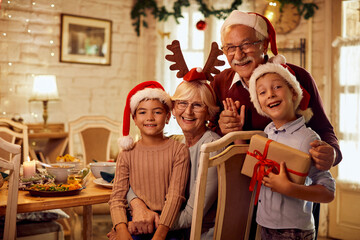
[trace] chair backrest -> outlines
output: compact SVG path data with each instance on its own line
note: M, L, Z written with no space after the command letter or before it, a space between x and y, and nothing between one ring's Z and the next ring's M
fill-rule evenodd
M200 240L202 226L204 202L205 197L207 172L209 167L217 166L218 172L218 193L217 210L215 222L214 239L225 239L229 240L234 239L249 239L251 223L253 211L253 194L249 190L250 178L241 174L241 170L249 145L246 143L242 144L228 145L237 140L249 140L255 134L266 135L261 131L236 131L228 134L214 142L203 144L200 151L200 163L196 188L196 192L192 222L190 239L195 240ZM210 153L226 148L225 150L216 156L210 158Z
M69 127L69 154L73 156L80 152L75 149L76 141L76 137L80 138L80 142L83 158L87 163L91 163L93 159L100 161L106 161L110 159L111 140L114 135L119 137L121 133L121 123L110 119L104 116L84 116L72 121L70 121L68 125Z
M29 151L28 129L28 127L24 124L19 123L11 120L10 119L0 118L0 137L9 142L22 145L23 153L22 152L22 157L23 161L28 159ZM0 157L4 158L5 159L10 159L11 157L10 153L6 151L0 149Z
M8 197L7 202L5 219L4 232L3 239L7 239L11 240L15 239L16 231L16 218L17 212L18 192L18 188L20 171L21 145L11 143L1 138L0 139L0 149L1 149L11 154L10 160L7 160L0 157L0 168L10 170L8 184Z

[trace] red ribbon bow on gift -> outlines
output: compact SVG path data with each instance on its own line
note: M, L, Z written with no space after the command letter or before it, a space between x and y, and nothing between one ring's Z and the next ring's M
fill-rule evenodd
M268 150L270 143L274 140L268 140L265 145L264 149L263 154L259 151L255 149L253 153L248 151L247 154L259 160L258 161L254 166L253 175L250 183L249 190L252 191L254 190L256 182L257 182L257 186L255 200L254 205L257 205L259 195L263 177L268 174L274 170L278 173L280 169L280 165L276 161L269 159L265 158L267 157ZM295 174L299 176L305 177L309 174L299 172L289 169L286 170L289 172ZM268 168L265 170L266 166Z

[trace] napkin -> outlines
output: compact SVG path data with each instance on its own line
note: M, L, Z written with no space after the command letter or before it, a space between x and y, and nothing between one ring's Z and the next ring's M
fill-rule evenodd
M1 176L2 174L3 179L4 179L10 175L4 172L0 172Z
M101 171L100 170L100 174L103 179L110 183L111 182L113 181L115 174L116 173L109 173Z

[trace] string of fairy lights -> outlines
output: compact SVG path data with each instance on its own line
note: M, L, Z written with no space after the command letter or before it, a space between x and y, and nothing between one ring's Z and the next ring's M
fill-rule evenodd
M16 115L13 111L12 106L14 102L11 97L16 90L15 84L11 82L12 80L11 75L17 75L20 67L25 74L25 79L29 82L28 87L30 87L35 74L31 72L31 64L46 67L46 61L36 61L33 63L27 59L22 59L18 56L14 56L14 50L24 52L27 54L31 53L36 47L34 43L39 35L50 40L46 42L40 42L41 49L46 49L44 54L42 50L41 59L48 53L49 58L55 58L58 53L58 47L54 38L59 38L54 33L58 29L52 29L45 33L41 32L44 28L49 30L52 26L41 26L40 20L38 15L47 15L59 18L60 4L56 4L58 0L48 0L47 2L34 0L29 1L19 0L0 0L0 19L1 23L0 32L0 47L2 50L0 61L0 80L2 87L2 92L8 91L0 99L1 103L0 116L9 117L9 114ZM30 111L33 118L38 118L37 113Z
M17 10L13 8L17 5L21 6L21 0L16 1L14 0L13 1L9 0L2 2L2 0L0 0L0 9L3 13L1 15L3 19L8 19L9 21L13 19L16 19L16 14L14 17L14 15L16 11L10 11L13 10ZM25 32L31 35L32 31L33 30L29 27L30 19L31 18L25 18ZM49 42L51 49L50 55L55 57L54 40L51 39ZM48 5L49 7L54 9L56 6L54 2L54 0L49 0L49 4ZM7 32L6 31L1 33L2 37L5 38L8 36ZM32 0L31 3L32 6L36 6L37 2L34 0ZM19 19L23 18L23 16L19 16ZM10 67L12 64L10 61L9 63ZM30 12L27 13L30 15Z

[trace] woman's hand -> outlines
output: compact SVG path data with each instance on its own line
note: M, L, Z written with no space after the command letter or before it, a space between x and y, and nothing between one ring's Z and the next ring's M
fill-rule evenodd
M226 100L223 100L224 110L221 112L220 117L218 122L220 127L221 131L224 135L230 132L237 131L241 131L243 127L244 123L245 115L245 107L244 105L240 106L240 102L238 101L234 102L231 98L226 98ZM239 108L240 110L240 115L238 112Z
M336 155L336 153L332 146L323 141L317 140L316 140L309 144L313 147L309 150L309 152L314 162L314 164L317 169L325 171L330 169L333 165L335 161Z
M131 235L138 235L139 233L138 234L137 229L132 221L129 221L128 224L128 231L129 231Z
M128 229L130 233L134 235L143 234L153 233L154 231L154 224L156 229L159 225L159 217L158 213L155 212L148 209L144 202L140 199L138 198L134 198L130 203L132 210L132 221L129 225Z

